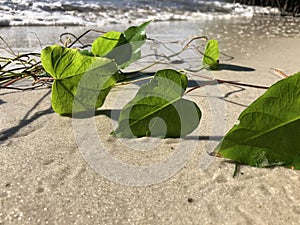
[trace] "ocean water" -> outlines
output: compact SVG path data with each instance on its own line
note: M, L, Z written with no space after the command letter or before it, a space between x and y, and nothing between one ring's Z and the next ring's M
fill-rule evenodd
M135 23L142 22L148 20L162 21L195 20L204 19L209 20L217 17L227 19L234 17L250 17L256 14L274 14L278 13L278 9L244 6L237 4L226 3L225 1L201 0L0 0L0 26L19 26L56 25L60 26L81 25L92 25L101 26L107 24L113 24L126 23L130 22Z

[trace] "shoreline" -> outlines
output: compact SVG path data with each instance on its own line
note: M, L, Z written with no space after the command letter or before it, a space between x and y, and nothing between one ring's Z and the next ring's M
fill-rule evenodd
M183 41L194 36L206 36L211 39L218 39L220 43L224 42L224 48L222 50L226 52L228 48L235 48L235 50L239 50L238 48L245 44L254 47L258 44L254 42L263 42L269 39L285 37L290 38L296 38L300 37L299 28L300 30L300 18L289 17L259 16L254 17L232 18L229 20L218 19L191 21L167 21L153 22L148 26L147 31L148 37L165 40L178 41ZM22 26L0 27L1 36L11 47L17 51L40 51L44 46L55 44L59 42L59 36L63 33L71 33L77 36L90 29L105 31L122 31L131 26L139 25L137 23L122 23L118 24L111 24L103 26ZM91 32L86 36L86 40L90 42L100 34ZM0 46L5 47L4 41L0 41Z

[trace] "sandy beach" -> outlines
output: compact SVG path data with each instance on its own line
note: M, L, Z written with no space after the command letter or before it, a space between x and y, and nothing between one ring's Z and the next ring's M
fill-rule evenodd
M224 159L211 157L207 154L236 122L239 114L266 90L261 89L223 84L219 84L198 89L186 96L196 102L202 110L203 115L199 128L184 139L165 139L143 138L128 142L114 138L109 134L117 123L113 117L140 87L138 83L127 86L117 86L109 95L104 105L95 117L79 120L69 117L62 117L52 111L50 98L52 89L46 88L25 92L0 89L0 225L13 224L66 224L224 224L299 224L300 216L300 171L279 167L271 168L258 168L242 166L237 176L233 178L234 164ZM219 71L207 72L209 76L220 79L264 86L269 86L283 78L274 73L273 68L277 68L290 76L300 71L299 55L300 47L299 20L263 17L259 19L239 19L212 21L184 22L158 22L151 24L147 30L148 36L161 40L181 40L197 35L206 35L219 40L221 51L235 58L228 61L223 55L220 62L223 65ZM39 51L44 46L57 42L57 36L63 32L83 33L87 27L11 27L0 28L1 36L11 44L15 51ZM91 122L97 128L97 136L107 152L115 161L129 166L116 171L117 167L103 168L97 163L101 162L97 155L92 159L89 154L89 147L81 144L81 140L90 140L83 135ZM174 164L155 170L172 156L178 154ZM123 30L129 24L109 25L105 30ZM138 177L141 167L149 168L148 176ZM172 67L179 70L180 64L159 65L159 68ZM204 82L202 78L189 76L197 83ZM40 42L35 37L36 32ZM137 168L135 175L133 168Z

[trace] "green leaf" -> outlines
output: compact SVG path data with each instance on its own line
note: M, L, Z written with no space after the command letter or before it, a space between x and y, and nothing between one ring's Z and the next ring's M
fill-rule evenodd
M79 50L79 51L82 55L93 56L94 56L94 54L88 50L86 49L82 49L84 50Z
M115 63L111 60L106 58L94 57L83 55L76 49L65 48L58 45L54 45L44 48L41 55L42 64L46 72L47 72L55 79L52 88L52 106L55 112L59 114L69 114L99 108L103 104L107 94L116 82L118 74L118 69Z
M119 137L141 137L145 136L168 137L180 137L185 136L192 132L199 124L201 117L201 112L197 105L194 102L181 98L187 87L187 77L185 75L173 70L168 69L166 70L162 70L157 72L152 80L147 84L142 86L136 95L121 111L119 119L119 125L114 133Z
M96 39L92 44L92 51L94 55L99 56L103 56L114 60L118 64L116 65L121 65L129 61L131 57L132 53L132 48L128 41L126 39L123 33L114 31L112 31L104 34Z
M219 59L219 52L218 41L216 40L208 40L205 49L203 59L202 64L203 62L203 66L207 66L212 70L216 70L218 69Z
M264 167L278 165L300 169L300 140L299 136L300 132L300 73L299 73L278 82L272 86L260 97L239 115L239 124L234 126L226 135L223 140L219 145L216 150L222 157L231 159L241 164L245 164L260 167Z
M130 27L125 31L124 32L125 37L127 41L131 43L139 41L145 41L146 37L146 32L145 30L147 26L151 23L151 21L147 21L139 26L134 26Z
M132 55L129 61L122 66L125 67L138 60L141 58L141 48L142 46L145 42L147 38L145 28L149 25L151 21L147 21L139 26L133 26L129 28L125 31L124 32L125 39L129 42L132 48Z
M141 47L145 42L147 37L146 36L145 29L151 21L149 21L144 23L139 26L133 26L129 28L125 31L123 33L121 32L112 31L104 34L95 40L92 45L92 52L97 56L104 56L111 59L114 59L120 68L125 68L133 62L137 61L141 56Z

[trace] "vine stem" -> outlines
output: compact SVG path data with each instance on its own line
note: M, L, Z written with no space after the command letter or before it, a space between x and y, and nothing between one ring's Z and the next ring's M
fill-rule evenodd
M242 83L238 82L223 80L219 79L215 79L217 82L222 83L226 83L235 85L242 86L250 87L260 89L269 89L269 87L265 86L255 85Z
M196 36L192 37L184 47L184 49L189 48L191 43L196 40L197 40L201 39L206 41L209 39L205 36Z
M90 29L86 31L78 37L73 34L68 32L61 34L59 40L60 38L60 42L64 45L66 45L64 46L70 48L77 42L78 42L82 45L84 46L84 44L79 40L86 35L91 32L103 33L107 33L104 31L92 29ZM62 41L62 37L66 35L70 35L76 39L73 42L69 43L68 43L69 40L66 41L68 42L64 42ZM68 45L69 44L71 45Z
M283 72L280 70L276 68L273 68L274 71L280 76L284 78L287 78L289 76L287 75Z
M174 43L184 45L182 49L178 52L174 52L170 55L164 56L164 59L159 60L138 71L130 72L132 73L136 73L144 71L158 64L162 64L165 60L169 60L174 57L179 56L183 52L194 45L191 44L196 40L203 40L207 41L209 39L205 36L195 36L189 39L188 39L183 42L173 41L175 42L161 42L155 39L147 38L149 40L160 43L167 48L165 45L167 43ZM40 62L36 62L35 64L30 64L30 66L24 65L24 63L29 63L21 58L25 58L33 56L36 57L40 57L40 53L29 53L20 55L16 55L13 51L0 35L0 39L6 44L9 49L9 53L13 54L15 57L11 59L7 58L1 58L8 61L1 67L1 70L13 62L17 61L22 63L24 67L11 69L7 72L12 72L16 70L24 69L23 73L28 72L29 69L35 68L39 66ZM213 79L199 75L193 74L206 79L212 80L210 82L204 85L200 85L192 88L187 91L186 90L186 94L191 92L197 89L207 85L211 85L217 82L220 83L225 83L234 85L243 86L262 89L268 89L269 87L264 86L241 83L237 82L224 80L220 79ZM66 35L71 35L76 40L71 43L67 43L69 48L73 46L76 42L78 42L83 45L80 39L91 31L95 32L104 33L104 31L95 30L91 29L82 34L78 37L71 33L63 33L60 37L60 41L63 42L62 37ZM31 90L37 88L38 86L26 88L7 87L18 80L22 79L22 76L14 78L1 86L0 85L0 89L4 89L25 90ZM44 83L53 80L53 78L49 78L45 77L46 78L39 78L34 81L33 84L36 84L40 82ZM142 80L149 79L148 76L147 78L143 78L120 83L121 85L133 83ZM279 75L285 78L288 76L278 69L274 69ZM204 54L196 48L200 54L204 55ZM192 71L184 71L188 74ZM199 70L206 69L204 67Z
M8 82L7 82L1 86L0 87L6 87L16 82L17 81L22 79L22 77L18 77L14 79L13 79Z
M164 59L159 60L142 69L136 72L141 72L154 66L158 64L163 64L166 59L169 60L174 57L178 56L181 54L190 47L191 47L191 43L195 41L196 40L203 40L207 41L209 39L205 36L195 36L191 38L187 40L186 40L182 43L178 41L165 42L159 41L155 39L149 38L147 38L147 40L151 40L153 42L157 42L161 44L167 49L169 49L164 45L167 43L183 44L183 43L187 41L187 42L182 49L178 52L173 52L173 54L165 56L164 57L163 55ZM203 55L204 55L201 51L200 53ZM144 58L146 57L141 57Z
M193 74L193 75L205 78L210 80L212 81L206 84L197 86L192 88L187 91L186 90L186 94L191 92L197 89L207 85L210 85L216 82L219 83L225 83L239 86L243 86L260 89L269 89L269 87L265 86L249 84L242 83L238 82L230 81L219 79L212 79L208 77L202 76L197 74ZM278 69L274 68L272 69L280 76L284 78L284 79L289 77L289 76L285 74L285 73ZM186 72L186 71L184 72L189 73L191 72Z
M186 90L186 94L187 94L197 89L205 86L214 84L215 83L225 83L239 86L243 86L255 88L260 89L269 89L269 87L265 86L256 85L248 84L237 82L224 80L218 79L213 79L215 80L210 80L212 81L206 84L197 86L192 88L187 91Z
M269 89L269 87L267 86L256 85L243 83L232 81L225 80L219 79L212 79L208 77L199 75L194 73L193 74L184 70L182 70L188 74L190 73L190 74L210 80L211 81L206 84L197 86L192 88L187 91L186 90L186 95L187 94L197 89L205 86L214 84L215 83L222 83L235 85L239 86L243 86L248 87L260 89Z
M35 86L24 88L14 87L4 86L0 86L0 89L7 89L21 91L34 90L40 87L44 86L44 84L42 84L40 85Z
M54 78L50 77L46 77L42 78L39 78L34 81L33 84L36 84L40 82L45 82L54 81Z

